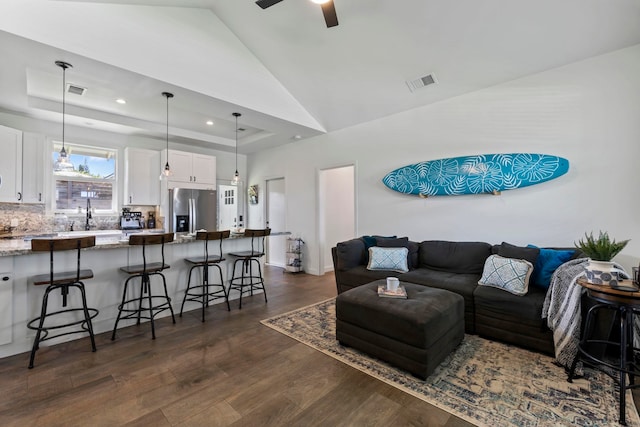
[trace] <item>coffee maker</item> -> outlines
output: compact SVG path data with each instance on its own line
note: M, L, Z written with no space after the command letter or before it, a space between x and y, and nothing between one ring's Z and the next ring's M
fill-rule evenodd
M152 229L156 228L155 212L154 211L150 211L148 212L147 221L147 227L148 229Z

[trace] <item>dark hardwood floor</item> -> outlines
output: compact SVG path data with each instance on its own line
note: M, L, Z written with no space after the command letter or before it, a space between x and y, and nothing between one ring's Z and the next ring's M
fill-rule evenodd
M37 354L34 370L27 369L28 353L0 359L0 426L9 426L364 426L466 426L470 424L260 324L260 320L335 296L336 292L333 273L322 277L286 274L276 268L266 268L268 304L260 294L243 300L243 310L238 310L238 301L233 301L230 313L222 303L208 308L206 323L201 323L199 310L187 313L174 325L166 318L158 321L155 341L151 340L148 324L120 329L116 341L111 342L109 332L97 336L98 352L91 353L88 338L41 349Z

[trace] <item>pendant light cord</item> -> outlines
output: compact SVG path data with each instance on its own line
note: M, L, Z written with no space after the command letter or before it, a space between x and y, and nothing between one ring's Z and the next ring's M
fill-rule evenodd
M66 152L64 144L65 144L65 125L66 103L66 68L67 67L63 66L63 96L62 101L63 99L62 114L63 114L62 119L62 150Z

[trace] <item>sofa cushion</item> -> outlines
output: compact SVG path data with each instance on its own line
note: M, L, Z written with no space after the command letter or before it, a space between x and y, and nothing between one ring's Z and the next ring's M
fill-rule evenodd
M542 310L546 294L546 291L537 287L530 287L528 294L524 298L501 290L497 288L486 286L477 286L473 294L476 315L481 315L502 321L505 330L509 330L514 325L522 324L530 326L537 330L541 331L546 330L546 322L542 317Z
M505 258L523 259L528 261L534 266L539 254L539 249L537 248L525 247L513 245L505 242L501 242L503 243L499 245L497 254Z
M359 286L376 280L388 277L398 277L403 273L381 270L367 270L366 265L360 265L355 267L345 270L340 273L341 278L340 283L343 287L348 288Z
M408 237L403 237L401 238L378 238L376 246L383 247L406 247L408 250L408 265L409 269L413 269L418 268L419 262L419 243L415 242L409 241Z
M515 295L523 296L527 293L530 277L533 270L533 265L528 261L522 259L506 258L499 255L491 255L486 260L482 276L478 283L479 285L490 286L509 292Z
M551 277L557 268L564 263L570 260L575 256L576 252L575 250L560 250L544 248L539 248L539 255L534 266L534 270L531 279L531 284L547 289L550 285ZM533 244L527 246L537 248Z
M408 272L408 264L407 260L408 256L408 249L405 247L393 247L387 248L376 246L369 248L369 261L367 267L368 270L384 270L400 272Z
M420 266L434 270L454 273L481 274L486 260L491 254L491 245L484 242L465 242L435 241L421 241L419 253Z
M337 265L333 266L338 270L347 270L356 266L366 264L365 259L365 245L363 239L352 239L347 241L337 243L336 248L336 253Z

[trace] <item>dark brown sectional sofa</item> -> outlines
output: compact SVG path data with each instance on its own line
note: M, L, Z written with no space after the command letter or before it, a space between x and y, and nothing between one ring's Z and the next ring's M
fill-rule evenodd
M458 242L433 240L413 243L406 238L402 239L378 237L372 245L393 247L402 246L408 248L408 272L401 273L385 270L367 270L368 246L372 246L371 237L364 237L338 243L332 250L335 275L338 293L386 277L397 277L402 281L451 291L463 296L465 305L465 333L475 334L552 355L554 351L552 334L541 315L547 289L531 286L525 296L519 296L494 287L478 285L487 258L494 253L514 258L525 258L536 253L530 249L507 244L493 245L483 242Z

